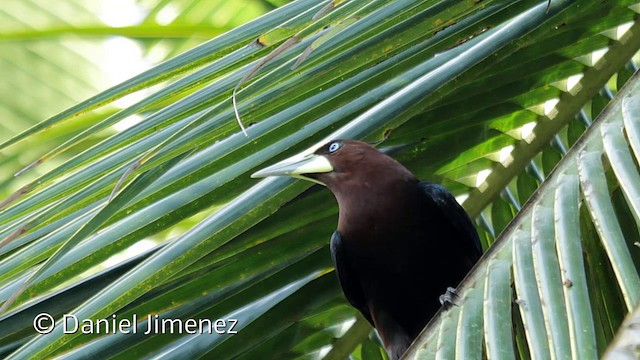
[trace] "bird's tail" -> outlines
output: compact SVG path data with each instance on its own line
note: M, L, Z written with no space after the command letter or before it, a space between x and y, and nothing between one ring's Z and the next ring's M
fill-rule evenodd
M406 334L402 333L397 333L392 335L393 337L385 346L387 352L390 360L399 360L411 344L411 340Z
M370 313L372 316L375 327L383 343L390 360L399 360L411 344L413 340L394 318L381 309L377 309L371 302L369 306Z

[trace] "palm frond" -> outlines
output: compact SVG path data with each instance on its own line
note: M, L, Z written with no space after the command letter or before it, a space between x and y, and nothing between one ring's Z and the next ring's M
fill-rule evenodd
M529 357L597 356L602 354L626 315L637 303L640 256L630 244L638 240L637 227L637 121L632 99L638 95L633 57L640 47L637 1L557 0L547 9L547 1L355 0L341 2L298 0L222 34L128 80L77 104L5 141L0 148L12 152L74 122L79 115L88 119L80 128L39 153L35 161L20 172L21 187L0 204L0 300L8 311L0 315L0 355L18 358L98 355L106 357L179 357L252 358L268 352L278 358L377 358L383 356L369 327L345 302L333 276L327 245L338 210L327 192L291 179L251 180L248 175L258 167L336 136L382 141L381 146L403 145L396 157L422 178L440 181L456 193L478 222L485 248L501 235L462 286L463 302L433 319L413 351L430 358ZM185 318L198 319L237 318L240 331L235 336L203 336L196 334L64 334L62 314L73 314L79 319ZM57 323L49 335L33 333L33 315L49 311ZM148 95L127 108L105 112L116 100L143 89ZM134 117L143 120L124 130L111 131L113 124ZM125 250L146 244L145 250L131 256ZM246 137L236 122L236 109L247 129ZM182 1L186 9L197 9L196 2ZM605 47L608 52L598 61L591 61ZM631 77L627 90L617 91ZM577 87L566 86L579 76ZM30 279L22 294L14 294ZM231 99L235 88L237 108Z

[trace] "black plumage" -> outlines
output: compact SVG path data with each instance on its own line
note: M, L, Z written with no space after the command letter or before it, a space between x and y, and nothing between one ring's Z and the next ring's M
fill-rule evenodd
M347 299L377 330L391 359L398 359L440 307L440 296L459 283L481 255L480 241L468 216L452 195L441 185L420 181L401 164L366 143L352 140L336 140L323 145L312 154L284 161L257 173L253 176L287 175L306 178L326 185L336 197L339 207L338 226L331 239L331 252L341 286Z

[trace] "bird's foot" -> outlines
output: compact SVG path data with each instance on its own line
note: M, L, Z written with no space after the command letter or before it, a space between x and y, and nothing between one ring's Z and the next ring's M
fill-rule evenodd
M442 305L447 306L452 305L456 305L455 301L459 298L458 294L455 288L449 287L448 287L443 295L440 295L439 300L441 304Z

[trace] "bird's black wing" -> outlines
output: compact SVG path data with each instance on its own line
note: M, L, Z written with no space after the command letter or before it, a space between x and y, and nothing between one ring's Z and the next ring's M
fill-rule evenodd
M451 193L444 187L438 184L427 182L420 182L419 185L427 196L437 205L446 219L457 229L465 239L470 239L476 252L476 256L478 257L483 253L478 235L472 223L464 209L459 204Z
M354 272L351 268L349 264L348 254L345 252L342 236L339 231L335 231L332 236L330 244L331 253L338 279L340 284L347 299L351 305L358 309L372 325L374 325L366 301L362 288Z

